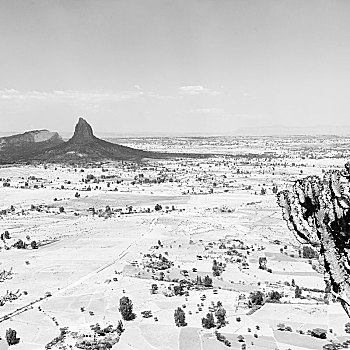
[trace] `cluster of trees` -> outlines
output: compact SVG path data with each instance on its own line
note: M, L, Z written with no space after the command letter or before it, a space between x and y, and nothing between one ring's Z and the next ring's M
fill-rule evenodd
M221 262L216 262L218 261L214 259L213 262L212 270L213 272L213 276L215 276L216 277L221 275L225 268L224 264Z
M231 347L231 344L229 340L222 334L217 331L215 331L215 335L217 340L221 342L225 345L229 347Z
M252 306L260 306L264 304L264 298L265 298L264 294L260 291L254 291L256 292L251 292L249 298L249 304Z
M213 284L212 278L210 278L207 274L202 280L201 276L197 276L196 283L197 285L207 287L205 288L210 288L214 285Z
M0 237L2 241L3 240L4 241L6 239L10 239L10 236L9 231L6 230L4 233L2 233Z
M207 329L213 328L216 327L222 327L226 325L226 311L220 301L218 301L216 306L215 307L215 312L210 312L206 315L207 316L202 318L202 326ZM216 322L215 323L214 314L216 318Z

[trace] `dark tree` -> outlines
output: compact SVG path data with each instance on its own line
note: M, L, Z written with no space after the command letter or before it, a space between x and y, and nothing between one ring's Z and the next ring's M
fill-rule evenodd
M133 304L131 300L128 297L124 296L120 299L120 305L119 310L124 320L128 320L127 321L135 319L136 315L133 312Z
M266 268L267 262L267 258L265 257L259 257L259 269L266 270L267 266Z
M206 317L202 318L202 326L207 329L209 329L215 327L215 323L213 313L209 312Z
M14 330L10 328L6 331L6 339L9 346L18 344L20 340L20 338L17 338L17 332Z
M298 285L295 287L295 298L301 298L302 294L302 290L300 289Z
M31 244L32 249L38 249L38 246L36 241L32 241Z
M216 277L221 275L224 269L223 264L221 262L217 262L214 258L213 263L212 269L213 273L213 277L214 276Z
M158 211L162 210L162 206L160 204L156 204L155 209L157 211Z
M311 336L322 339L326 339L327 337L327 331L324 329L318 328L316 328L311 331Z
M264 301L264 295L261 291L257 291L255 292L251 292L250 295L250 301L252 305L263 305Z
M282 296L278 291L273 291L269 293L268 297L268 301L272 303L276 303L280 302L280 300Z
M221 303L222 302L218 302L216 311L215 312L215 317L216 315L218 325L221 327L226 325L226 311L223 307Z
M182 308L178 307L175 311L174 313L174 317L175 323L177 327L182 327L187 325L187 323L185 321L185 313Z
M20 239L12 246L18 249L26 249L26 244Z
M207 274L204 278L203 283L204 286L208 288L213 286L212 281L212 280Z
M158 288L157 284L152 284L151 287L151 294L156 294L158 290Z
M121 320L119 320L116 330L117 330L118 335L121 335L124 331L125 330L123 324Z

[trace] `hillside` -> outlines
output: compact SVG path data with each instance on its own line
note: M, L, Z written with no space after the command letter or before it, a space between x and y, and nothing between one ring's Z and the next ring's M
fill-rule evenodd
M74 135L65 143L57 133L51 133L47 130L33 131L0 139L5 140L0 150L0 163L29 162L74 163L84 163L106 161L118 161L122 160L135 161L140 161L146 159L161 159L181 157L186 158L205 158L211 155L177 153L154 152L137 149L109 142L96 137L89 123L84 118L79 118L78 122L75 127Z
M51 132L47 130L35 130L23 133L0 138L0 164L11 163L22 160L27 160L31 159L36 156L36 155L63 143L64 142L60 136L57 132Z

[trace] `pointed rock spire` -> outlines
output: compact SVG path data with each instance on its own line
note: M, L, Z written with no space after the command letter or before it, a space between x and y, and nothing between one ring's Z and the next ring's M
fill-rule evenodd
M84 119L80 117L75 127L75 131L73 136L70 141L73 141L77 143L84 143L92 140L96 137L94 137L92 128L88 122Z

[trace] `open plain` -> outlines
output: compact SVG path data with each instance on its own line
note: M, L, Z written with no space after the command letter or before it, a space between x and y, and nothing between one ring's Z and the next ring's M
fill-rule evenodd
M111 162L79 167L50 164L3 166L0 170L0 273L0 350L9 348L3 337L7 329L16 329L20 342L10 348L21 350L48 349L174 349L187 350L226 349L316 349L346 342L346 315L340 306L325 289L322 267L312 249L305 249L288 230L276 201L276 190L288 188L294 180L310 174L320 174L325 170L342 167L345 162L344 150L350 141L346 138L316 137L265 138L217 138L213 145L210 138L152 139L122 140L125 145L161 151L173 142L173 149L181 151L183 144L195 153L204 149L217 156L203 159L145 160L139 163L125 162ZM120 312L120 299L126 296L132 303L132 316L129 321ZM174 313L180 307L186 320L180 326L176 326ZM205 321L212 314L213 322Z

